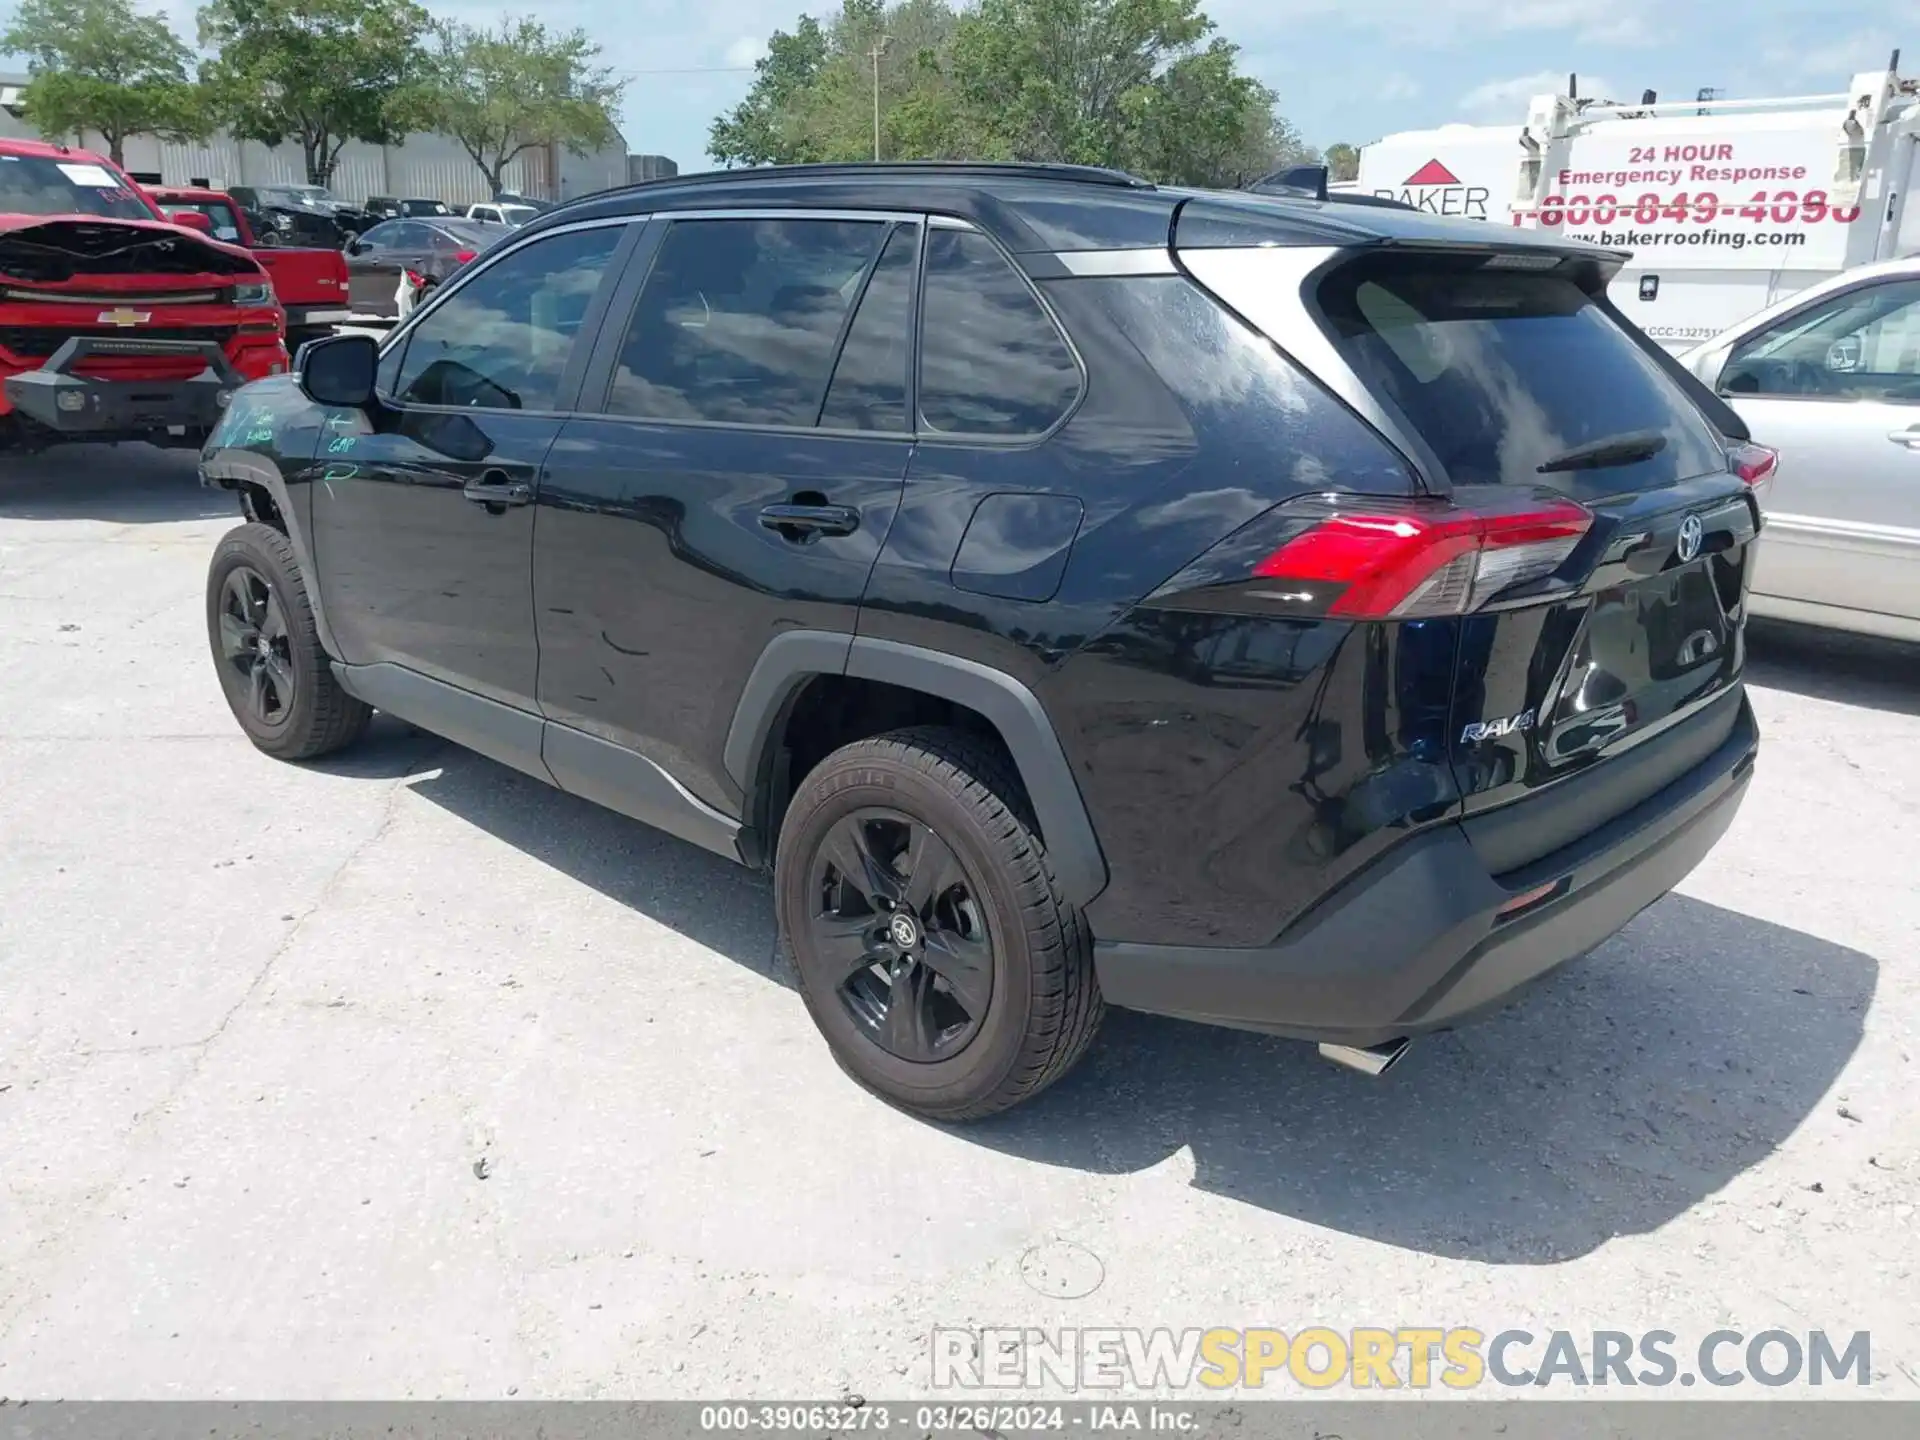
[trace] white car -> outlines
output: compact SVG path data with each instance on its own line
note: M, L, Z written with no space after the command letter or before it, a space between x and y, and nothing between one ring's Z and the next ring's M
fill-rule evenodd
M1681 362L1726 399L1748 425L1754 441L1779 451L1778 471L1763 498L1767 525L1755 553L1751 608L1753 614L1920 642L1920 256L1849 269L1763 311L1684 355Z
M465 214L466 219L502 224L510 228L519 228L533 219L539 212L536 207L505 202L471 204Z

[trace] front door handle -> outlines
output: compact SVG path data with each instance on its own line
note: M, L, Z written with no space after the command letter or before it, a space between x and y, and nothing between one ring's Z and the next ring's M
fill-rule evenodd
M490 513L503 513L506 508L528 505L533 499L533 487L528 481L511 479L506 472L498 469L489 469L463 486L463 497L470 502L484 505Z
M760 523L791 540L804 541L819 536L843 536L852 534L860 525L860 513L851 507L826 504L787 504L766 505L760 512Z
M1909 448L1920 448L1920 425L1908 429L1889 432L1887 438L1894 443L1903 445Z

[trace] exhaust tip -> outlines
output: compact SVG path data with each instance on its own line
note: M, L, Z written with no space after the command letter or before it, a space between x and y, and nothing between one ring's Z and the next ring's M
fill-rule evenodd
M1331 1062L1366 1075L1376 1077L1383 1074L1400 1060L1410 1048L1411 1041L1404 1036L1377 1046L1351 1046L1320 1042L1317 1049L1320 1055Z

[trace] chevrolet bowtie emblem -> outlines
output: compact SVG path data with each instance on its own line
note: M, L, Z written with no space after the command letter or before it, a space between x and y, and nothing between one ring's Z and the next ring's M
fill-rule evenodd
M138 311L125 307L99 312L98 323L123 328L129 328L143 324L151 320L151 313Z

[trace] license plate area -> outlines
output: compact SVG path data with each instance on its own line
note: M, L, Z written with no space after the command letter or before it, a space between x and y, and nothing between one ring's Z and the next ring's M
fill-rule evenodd
M1739 663L1733 651L1738 634L1718 571L1731 568L1737 598L1739 555L1711 556L1595 595L1550 717L1545 747L1550 763L1590 754L1626 734L1653 724L1726 684Z

